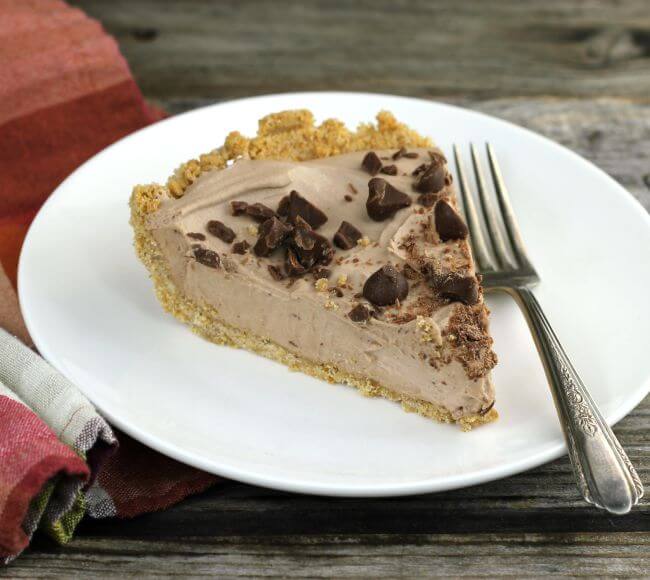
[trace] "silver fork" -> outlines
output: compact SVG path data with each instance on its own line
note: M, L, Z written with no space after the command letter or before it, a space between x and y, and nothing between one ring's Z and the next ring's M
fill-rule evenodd
M470 153L482 212L478 211L468 183L458 147L453 148L464 211L470 235L471 244L478 270L483 277L483 285L486 290L505 291L515 299L525 316L542 360L565 437L570 458L579 489L586 501L615 514L627 514L643 495L644 490L640 479L624 450L602 416L568 357L531 289L540 279L527 255L497 160L493 148L486 143L487 156L495 194L498 204L494 203L487 188L479 157L474 145L470 145ZM486 227L481 227L481 213ZM486 245L485 232L490 243Z

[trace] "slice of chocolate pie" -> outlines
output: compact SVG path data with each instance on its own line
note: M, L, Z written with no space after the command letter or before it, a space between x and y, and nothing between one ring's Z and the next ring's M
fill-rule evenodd
M250 139L231 132L223 147L181 166L165 185L136 186L131 199L136 251L152 275L158 297L165 309L210 341L250 350L317 377L354 386L364 393L401 401L404 408L446 422L458 422L464 429L496 419L491 371L497 361L488 332L488 315L467 242L468 231L458 212L451 178L443 154L425 139L395 120L388 112L378 114L378 125L363 125L354 133L332 119L317 127L308 111L290 111L262 118L257 137Z

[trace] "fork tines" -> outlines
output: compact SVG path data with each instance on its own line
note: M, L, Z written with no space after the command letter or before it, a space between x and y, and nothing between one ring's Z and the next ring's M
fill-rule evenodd
M539 279L526 253L521 234L517 224L506 187L492 146L486 142L486 152L492 178L494 195L488 190L479 155L474 145L470 143L470 153L481 210L477 209L474 196L471 192L458 146L454 144L453 149L463 208L470 234L471 245L479 271L485 276L495 272L516 277L525 283L534 283ZM499 204L493 203L495 195Z

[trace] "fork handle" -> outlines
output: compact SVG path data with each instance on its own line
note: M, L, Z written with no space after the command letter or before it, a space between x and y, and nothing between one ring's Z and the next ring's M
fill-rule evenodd
M614 514L626 514L644 494L643 486L637 473L616 437L600 413L560 343L534 294L526 287L508 289L524 313L541 357L564 433L570 458L580 491L587 501Z

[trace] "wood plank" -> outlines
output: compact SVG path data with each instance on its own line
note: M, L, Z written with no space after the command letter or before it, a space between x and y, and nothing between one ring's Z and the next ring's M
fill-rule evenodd
M136 540L88 538L76 541L64 551L52 549L26 554L9 569L13 578L37 577L96 578L143 576L147 577L180 576L185 578L212 575L222 578L259 577L337 578L380 577L384 578L505 576L515 577L570 574L575 577L613 576L622 577L643 577L650 565L650 532L631 534L535 534L424 535L420 534L357 536L339 535L250 537L224 537L163 541L155 539Z
M227 98L274 92L341 89L386 92L424 97L452 95L477 97L546 95L590 97L613 96L648 100L650 93L650 11L646 0L547 0L542 3L503 0L496 2L445 0L430 1L380 0L360 3L320 0L295 1L233 0L214 2L195 0L169 0L162 5L156 0L77 0L73 2L98 18L115 35L143 90L149 97L195 96Z

